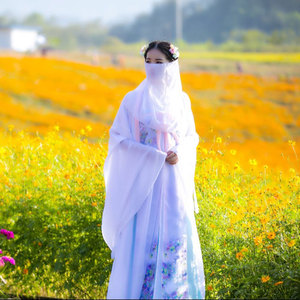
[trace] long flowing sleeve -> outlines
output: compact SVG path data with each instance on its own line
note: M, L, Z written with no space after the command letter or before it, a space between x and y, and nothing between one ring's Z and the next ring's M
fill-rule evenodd
M194 202L194 210L197 214L199 211L195 189L195 185L194 178L196 165L197 151L197 146L199 143L199 136L196 131L193 113L191 107L191 102L189 96L184 91L185 99L185 118L187 121L187 126L185 134L180 140L178 144L169 149L177 154L182 174L190 180L186 181L193 184L190 188L192 191L192 195Z
M157 177L165 161L166 153L155 148L147 146L135 141L132 127L130 117L124 104L127 98L131 94L127 94L124 98L120 106L109 133L108 153L104 165L105 197L105 203L102 218L102 234L105 241L112 251L112 259L114 256L114 248L116 244L118 235L122 232L122 229L140 208L150 192Z

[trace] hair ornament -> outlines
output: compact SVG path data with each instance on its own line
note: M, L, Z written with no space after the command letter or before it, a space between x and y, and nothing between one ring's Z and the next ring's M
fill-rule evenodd
M143 56L148 46L147 44L146 44L142 46L140 50L140 55L142 55Z
M169 51L175 59L179 57L179 54L178 47L177 47L172 44L170 44L170 47Z

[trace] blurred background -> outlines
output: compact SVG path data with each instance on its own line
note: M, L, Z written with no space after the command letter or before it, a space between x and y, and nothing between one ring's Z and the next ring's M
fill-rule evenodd
M110 53L118 55L126 54L134 57L142 44L158 39L176 42L182 51L189 52L184 58L196 58L188 67L216 71L231 70L234 66L229 63L227 59L220 61L213 55L191 55L191 52L210 52L214 51L235 52L291 52L299 51L300 21L300 2L296 0L251 0L152 0L146 1L130 0L126 1L116 0L111 1L93 0L80 1L64 0L43 1L39 0L1 0L0 15L0 46L2 50L6 49L24 53L29 53L58 54L67 51L69 58L87 59L87 56L102 64L109 63L107 59L101 59L103 54ZM140 65L140 60L135 61L127 58L123 63L130 66ZM114 57L110 62L117 63L118 57ZM230 60L238 60L237 55ZM299 71L293 68L292 73Z
M77 1L65 0L42 1L38 0L1 0L0 13L0 126L5 129L9 124L17 130L26 129L30 132L44 134L50 126L59 126L62 131L78 130L88 125L94 128L88 138L93 141L108 130L125 94L136 87L144 78L144 62L139 53L140 48L153 40L167 40L179 47L183 87L190 96L197 129L204 142L219 136L236 144L236 148L247 149L249 155L256 155L257 144L262 143L261 160L275 165L284 158L288 166L293 166L296 159L295 150L300 134L299 76L300 70L300 0L168 0L128 1L114 0L110 1L94 0Z

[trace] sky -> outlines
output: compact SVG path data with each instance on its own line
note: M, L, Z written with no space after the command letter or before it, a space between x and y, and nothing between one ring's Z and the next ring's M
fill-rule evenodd
M151 11L154 4L156 3L160 3L165 0L0 0L0 15L4 15L6 12L16 17L24 17L31 13L36 12L40 13L46 17L54 16L69 22L76 21L83 22L90 21L97 18L101 20L102 24L109 25L116 23L121 20L124 21L128 21L140 13Z

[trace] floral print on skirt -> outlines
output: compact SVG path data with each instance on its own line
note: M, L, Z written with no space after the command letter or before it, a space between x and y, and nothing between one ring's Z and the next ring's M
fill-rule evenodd
M183 238L170 241L165 247L163 253L161 271L161 278L162 294L165 299L180 299L188 297L187 266L187 242L186 237L181 237ZM153 289L154 285L156 268L158 248L157 240L152 245L151 250L149 255L149 259L145 274L144 281L141 292L140 299L153 299Z

